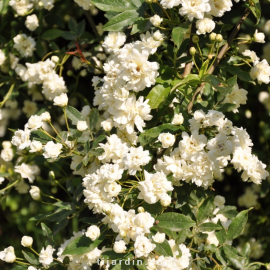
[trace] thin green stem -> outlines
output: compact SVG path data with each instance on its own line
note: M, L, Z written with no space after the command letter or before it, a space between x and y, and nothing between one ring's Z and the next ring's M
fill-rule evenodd
M52 196L44 194L41 194L44 196L57 201L62 201Z
M39 256L40 254L37 252L31 247L30 246L31 251L35 253L35 254Z
M0 109L1 109L7 100L8 100L12 93L14 89L15 85L14 83L13 83L10 88L6 95L5 96L3 101L1 102L0 103Z
M68 130L69 135L70 133L69 126L66 113L66 108L67 107L63 108L64 115L66 123L67 128Z
M5 188L0 190L0 194L7 190L18 183L20 181L18 180L17 180L10 185Z
M56 184L60 186L67 194L71 199L72 199L72 198L68 191L56 180L55 179Z

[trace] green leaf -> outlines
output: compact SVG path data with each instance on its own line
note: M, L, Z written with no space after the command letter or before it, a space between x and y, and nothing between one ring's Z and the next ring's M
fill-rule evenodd
M162 102L167 98L169 94L171 89L170 87L166 87L166 88L162 85L158 84L160 85L157 85L153 88L151 90L147 96L146 99L149 99L149 101L148 103L152 110L153 109L157 109Z
M238 260L240 260L244 258L240 256L239 257L238 253L237 249L236 249L233 247L227 244L226 243L223 247L223 249L225 253L228 258L232 258Z
M173 257L173 254L170 246L166 238L162 243L159 243L153 242L156 246L154 250L155 251L161 255L165 256L166 257Z
M231 103L221 103L223 104L215 105L214 108L215 110L225 113L225 112L229 112L233 110L233 108L234 110L236 105Z
M220 225L209 222L205 223L204 223L199 226L199 230L203 232L205 231L210 232L214 230L220 230L223 228Z
M197 224L190 218L181 214L176 213L172 212L167 212L169 213L165 213L157 217L158 223L157 227L163 229L163 228L172 231L180 231L183 229L189 228Z
M47 240L50 245L53 245L54 243L54 242L51 230L43 223L41 223L42 231L43 234L46 238L47 236Z
M205 220L213 213L214 209L214 196L210 196L208 197L207 197L199 208L198 210L197 219L197 223L200 224Z
M85 253L87 253L95 249L104 239L104 237L100 236L99 239L97 239L94 241L84 235L82 236L77 238L70 242L65 249L62 254L63 255L81 255Z
M68 26L69 30L74 31L72 32L77 32L77 23L75 19L74 18L70 18L68 22Z
M253 84L256 85L256 84L252 78L250 76L249 72L244 71L239 67L238 67L231 65L227 64L226 67L227 67L227 71L233 75L237 75L237 76L240 80L248 82Z
M78 34L72 31L64 31L61 36L65 39L68 40L73 40L77 38L78 36Z
M251 1L254 5L255 6L250 5L249 8L250 9L257 20L256 25L260 22L261 14L261 8L259 0L251 0Z
M157 127L155 127L145 131L143 134L145 136L153 137L154 138L158 137L160 133L167 132L171 132L173 133L180 130L183 130L183 127L179 126L176 126L172 124L164 124Z
M99 156L103 154L104 150L103 148L97 148L99 149L92 150L88 153L92 155L95 156Z
M184 39L185 34L189 28L189 25L187 24L182 24L182 25L178 27L174 27L172 31L172 39L173 41L176 45L177 49L179 49Z
M217 258L222 264L222 265L226 266L227 264L227 263L224 258L223 258L221 254L220 249L217 249L215 252L215 254Z
M224 228L223 229L217 232L215 232L215 234L218 240L220 245L224 244L226 241L226 232Z
M140 19L136 20L134 24L133 25L132 30L130 34L131 35L133 35L139 32L139 33L144 32L145 32L150 29L152 25L150 21L149 20L149 19L138 18Z
M227 240L232 240L236 238L236 237L240 235L245 226L248 219L248 212L253 208L249 208L251 209L245 210L241 212L233 219L231 224L229 225L227 235Z
M163 208L161 204L159 203L161 202L158 202L154 204L149 204L145 202L142 205L142 206L145 210L147 212L154 216L158 215L162 210Z
M211 86L216 87L221 86L219 85L224 84L226 83L215 76L211 74L206 74L202 76L201 79L201 80L206 82L210 84Z
M39 264L39 260L35 257L35 255L29 252L22 251L23 254L25 258L29 263L33 265L37 265Z
M236 211L236 207L234 206L225 206L225 207L219 210L217 214L221 214L230 219L232 219L239 213Z
M93 108L89 117L90 123L90 130L94 130L99 119L99 113L98 109L94 108L94 110Z
M29 267L28 266L24 266L18 265L14 267L10 270L25 270Z
M217 250L217 246L216 246L213 244L209 245L205 245L204 248L205 251L209 251L213 253Z
M78 121L85 121L85 120L79 111L73 107L69 106L67 106L65 110L66 110L66 114L68 118L74 122L76 125Z
M62 35L64 32L63 30L57 29L52 29L45 31L41 36L41 38L49 40L52 40L62 36Z
M109 260L125 260L132 257L133 259L133 255L130 253L124 253L126 254L121 253L117 253L111 250L107 251L106 251L102 253L102 259Z
M120 31L134 23L138 18L139 16L138 12L135 10L128 10L119 14L114 17L107 23L103 26L103 30L106 31Z
M136 10L137 8L135 4L130 1L124 0L92 0L91 2L98 8L104 11L112 11L121 12L129 10Z
M92 145L92 149L95 149L98 145L99 143L106 139L106 135L100 135L99 137L95 138Z

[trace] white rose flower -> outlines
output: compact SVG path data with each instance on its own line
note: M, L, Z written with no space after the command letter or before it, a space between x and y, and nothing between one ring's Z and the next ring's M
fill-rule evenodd
M155 249L156 245L151 243L151 241L147 238L141 235L136 238L134 246L135 250L135 256L139 258L140 257L147 257L150 253L152 251Z
M11 148L4 148L1 152L1 157L4 161L8 162L12 160L14 156L13 149Z
M22 164L14 167L15 169L14 171L20 174L22 178L27 178L31 184L35 180L35 176L39 173L39 168L35 165L30 165L23 163Z
M43 147L41 142L33 140L30 145L30 149L32 149L28 151L31 153L37 152L42 150L42 146Z
M178 113L180 114L175 114L173 120L172 119L172 124L177 125L179 125L183 124L184 120L182 113Z
M270 81L270 67L267 61L268 60L263 59L262 61L258 63L253 67L251 68L250 75L253 80L257 79L259 84L266 83L264 84L268 84Z
M42 119L42 121L46 122L50 122L51 121L51 117L49 112L45 112L40 115Z
M30 15L26 17L26 19L25 24L27 28L31 31L33 31L39 26L39 22L37 17L34 13L33 15Z
M6 262L7 263L11 263L15 262L16 258L14 250L15 249L11 246L9 246L9 247L0 252L0 260L2 260Z
M114 52L118 51L120 47L124 44L126 40L126 36L124 32L117 32L113 31L115 32L109 32L109 34L105 37L104 41L105 42L101 45L109 52L115 51Z
M165 238L165 233L163 233L157 232L156 235L152 236L153 240L157 243L161 243L164 242Z
M3 148L6 149L13 147L12 146L11 142L9 141L4 141L2 144Z
M29 146L31 142L30 139L30 132L27 128L24 130L19 130L15 132L11 142L13 145L17 146L19 150L22 150Z
M208 236L206 240L206 243L210 245L212 244L216 246L220 245L219 244L219 242L215 234L215 231L211 231L213 232L203 232L209 235Z
M259 61L261 59L258 57L254 51L248 50L244 50L246 51L242 52L243 55L251 58L252 61L255 66Z
M95 241L100 235L100 229L95 225L93 225L89 227L86 232L85 235L91 239L93 241Z
M0 185L4 182L5 178L4 177L0 177Z
M215 22L212 20L208 18L204 18L200 20L198 20L196 21L196 25L197 31L195 32L199 35L208 33L212 32L215 27Z
M29 119L27 124L27 128L28 128L32 131L36 130L42 126L42 117L37 115L32 115Z
M51 141L47 143L44 147L44 151L43 156L46 158L50 158L55 159L59 156L60 152L61 154L62 144L58 143L55 144L55 143Z
M34 39L31 37L30 36L28 37L24 34L19 34L13 38L14 42L15 43L13 47L19 52L22 57L30 57L33 55L33 51L35 50L36 43Z
M253 37L255 42L261 43L265 43L265 37L264 33L259 33L257 29L256 30Z
M0 66L4 64L3 63L5 62L6 57L3 51L0 49Z
M52 256L54 251L56 250L54 249L53 249L51 245L48 245L45 250L43 247L42 249L39 256L39 261L43 266L43 267L47 268L53 261L53 256Z
M167 133L161 133L158 138L158 140L162 143L162 147L165 148L167 148L171 146L175 143L175 136L173 134Z
M40 200L41 196L40 194L40 190L39 187L35 186L31 186L31 189L29 190L30 196L31 194L32 199L37 201Z
M60 96L56 96L53 100L54 101L53 105L62 107L66 107L68 103L68 98L66 93L62 93Z
M88 127L87 122L85 121L78 121L77 124L77 129L80 131L85 131Z
M30 266L26 269L29 270L40 270L32 266Z
M118 241L117 240L114 244L113 248L114 252L119 253L125 253L126 249L126 243L122 240Z
M25 247L31 247L33 243L33 238L28 236L23 236L21 240L21 245Z
M142 213L137 214L133 222L135 225L142 229L141 232L142 233L148 233L150 232L150 228L153 227L155 220L150 214L151 213L146 212L142 212Z
M181 0L161 0L160 4L161 4L164 9L170 9L176 6L179 6L181 2Z
M154 15L154 16L150 18L150 22L156 27L159 27L161 23L163 20L159 15Z
M110 118L108 118L108 119L102 122L101 123L101 127L107 132L111 131L111 130L113 127L113 120Z

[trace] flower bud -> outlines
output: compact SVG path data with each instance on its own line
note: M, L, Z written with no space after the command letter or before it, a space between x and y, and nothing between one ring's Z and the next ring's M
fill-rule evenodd
M145 0L145 2L149 4L153 3L153 0Z
M68 98L66 93L62 93L61 95L55 97L53 101L54 101L53 105L62 107L66 107L68 103Z
M73 76L73 71L72 70L68 70L67 72L67 76L71 76L69 77Z
M49 173L49 177L54 180L55 179L55 175L53 171L50 171Z
M194 54L195 56L196 51L195 47L191 47L189 51L191 53L189 54L193 56Z
M260 43L265 43L265 37L264 33L259 33L258 30L256 30L253 37L254 41Z
M57 56L52 56L51 59L54 63L58 63L59 61L59 57Z
M80 71L80 76L83 77L87 76L87 71L88 70L84 69Z
M87 123L85 122L87 121L78 121L77 124L77 129L80 131L85 131L88 127Z
M50 122L51 121L51 117L49 112L45 112L40 115L42 119L42 121L46 122Z
M209 38L211 42L215 42L216 40L216 38L217 34L213 32L213 34L212 32L209 36Z
M208 57L208 58L210 61L213 57L213 55L209 54Z
M150 18L150 22L156 27L159 27L161 23L163 20L160 16L156 15L154 15L154 16Z
M192 40L194 43L198 43L199 41L199 36L198 35L194 35L192 38Z
M126 249L126 243L122 240L118 241L117 240L114 244L113 248L114 252L119 253L125 253Z
M21 245L25 247L31 247L33 243L33 238L29 236L23 236L21 240Z
M145 211L145 209L144 208L140 206L139 208L138 206L138 212L140 213L144 213Z
M29 190L30 196L31 194L32 199L37 201L41 199L40 190L37 186L31 186L31 189Z
M220 42L219 43L223 41L223 39L222 35L218 34L216 36L216 42Z

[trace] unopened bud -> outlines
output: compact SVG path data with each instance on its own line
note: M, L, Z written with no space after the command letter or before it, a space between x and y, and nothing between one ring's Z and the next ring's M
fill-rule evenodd
M198 35L194 35L192 39L192 40L194 43L198 43L199 41L199 36Z
M49 177L54 180L55 179L55 175L53 171L50 171L49 173Z
M30 188L29 192L33 200L39 201L41 198L40 191L39 187L35 186L31 186L31 190Z
M159 220L156 220L155 223L157 226L159 224Z
M59 61L59 57L57 56L52 56L51 60L55 63L58 63Z
M158 260L159 256L156 255L155 258L155 260Z
M210 60L214 57L210 54L208 56L209 61Z
M153 0L145 0L145 2L149 4L153 3Z
M21 245L25 247L31 247L33 243L33 238L28 236L23 236L21 240Z
M220 43L221 41L222 43L223 39L222 35L218 34L217 36L216 34L216 41Z
M209 36L209 38L211 42L215 42L216 40L216 38L217 34L215 33L211 33Z
M73 71L72 70L68 70L67 73L67 75L71 77L72 75L73 77Z
M145 209L144 208L140 206L139 208L138 206L138 212L141 213L145 212Z
M191 53L189 54L193 56L194 54L195 56L196 51L195 47L191 47L189 51Z

